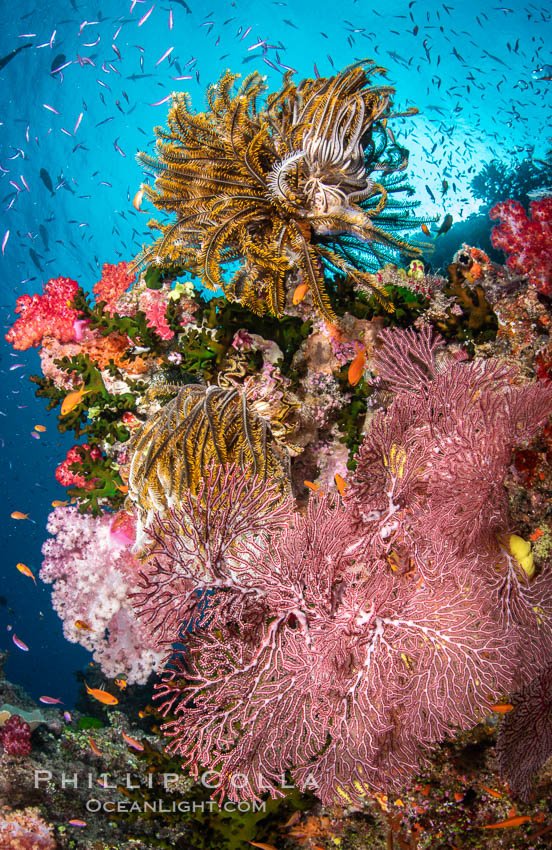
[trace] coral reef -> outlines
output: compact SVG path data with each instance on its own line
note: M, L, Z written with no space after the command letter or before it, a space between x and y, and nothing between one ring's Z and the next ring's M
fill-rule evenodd
M78 287L77 282L69 278L60 277L48 281L42 295L23 295L18 298L15 310L20 316L6 336L7 341L11 343L15 349L24 350L32 346L39 346L43 337L50 335L63 342L69 342L75 338L74 322L78 317L78 312L70 305Z
M11 811L5 807L0 812L0 850L56 850L57 846L53 836L53 829L41 817L38 809L30 808L17 811Z

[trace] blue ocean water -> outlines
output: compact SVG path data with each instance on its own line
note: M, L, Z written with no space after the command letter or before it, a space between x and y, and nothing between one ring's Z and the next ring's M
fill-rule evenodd
M227 68L244 75L256 69L266 75L269 90L278 88L286 66L296 69L296 78L329 75L356 60L370 57L388 70L387 80L396 87L395 107L418 106L420 115L392 122L396 138L410 150L409 177L421 204L419 212L442 219L447 212L459 223L480 207L468 187L481 166L495 157L507 163L529 157L540 158L550 148L552 52L552 10L549 3L497 2L493 5L455 0L446 3L390 0L378 6L370 2L272 2L156 0L27 2L3 3L0 34L0 240L6 239L0 261L2 326L13 324L15 297L40 291L50 277L69 276L89 290L100 277L102 263L131 259L148 238L147 217L133 210L132 199L143 177L135 152L152 148L152 128L165 122L168 97L173 90L189 90L194 108L203 108L206 87ZM7 675L36 697L46 693L73 704L77 689L74 671L89 664L90 654L64 640L60 621L50 606L50 587L34 583L15 569L19 561L29 566L38 577L46 520L53 501L66 495L53 475L74 440L56 430L56 414L46 414L44 401L36 399L28 377L41 371L36 350L15 353L2 337L0 420L3 554L0 563L0 649L10 649ZM451 258L460 241L453 228L442 243ZM13 645L14 632L30 649L25 653ZM9 517L14 509L28 514L33 522ZM31 435L37 423L47 427L38 440Z

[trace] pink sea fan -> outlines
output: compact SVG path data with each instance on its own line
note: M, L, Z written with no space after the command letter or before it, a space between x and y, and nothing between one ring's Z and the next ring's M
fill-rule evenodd
M42 818L38 808L27 808L19 810L12 810L4 806L0 811L0 850L56 850L57 844L53 835L53 827L45 822Z
M42 295L23 295L17 299L15 312L21 314L13 326L6 335L6 340L12 344L15 349L25 350L32 346L39 346L44 335L50 335L64 343L75 339L74 322L79 316L79 312L68 305L73 299L78 288L77 282L68 278L60 277L48 281Z
M428 590L405 576L395 576L381 560L366 558L364 544L355 531L347 508L324 497L309 502L307 516L295 515L284 530L274 530L261 541L242 543L231 570L231 578L218 582L212 607L226 609L226 617L217 617L217 627L198 630L187 639L185 653L174 657L159 689L164 711L177 716L163 728L172 740L168 749L182 756L195 775L203 765L220 770L221 782L217 794L235 799L257 797L265 790L278 797L281 777L289 770L299 788L313 787L323 802L340 799L360 802L368 791L394 785L422 758L421 742L436 742L457 727L468 728L491 698L510 685L512 654L500 626L486 610L484 595L475 587L471 595L458 588L449 576Z
M169 326L165 316L168 302L168 297L170 290L168 286L159 290L146 289L139 297L139 307L146 315L147 323L148 327L153 328L162 339L167 340L174 337L174 332Z
M40 576L43 581L54 585L52 596L53 606L63 621L64 635L69 641L80 644L90 650L106 676L125 675L129 683L143 683L160 662L163 655L156 652L146 629L137 621L129 602L129 596L137 582L139 564L128 547L113 539L111 534L112 514L105 514L96 518L78 513L76 507L56 508L49 516L47 528L54 537L45 542L42 549L44 558ZM89 629L79 629L74 623L78 620L85 622Z
M492 219L500 219L502 224L492 229L491 238L493 246L509 255L507 262L508 267L518 274L526 275L539 292L548 296L552 295L552 198L544 198L530 202L531 218L528 218L523 207L519 202L512 200L498 203L491 209L489 214Z
M103 265L101 279L93 286L93 292L96 297L96 302L105 301L104 311L112 316L116 311L116 303L120 296L125 293L136 278L135 274L128 272L132 264L128 262L122 261L115 265L107 263Z

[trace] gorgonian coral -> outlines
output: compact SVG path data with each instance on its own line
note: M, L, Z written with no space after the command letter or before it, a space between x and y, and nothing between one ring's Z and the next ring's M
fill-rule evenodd
M163 646L177 646L189 621L199 619L199 626L174 653L159 687L170 745L196 773L204 766L220 772L219 794L233 799L258 797L265 789L278 796L280 778L288 769L299 788L313 787L323 801L361 801L368 791L396 788L402 777L417 770L426 746L478 721L493 702L537 677L552 649L552 574L548 564L536 573L527 542L512 534L503 484L514 446L535 436L552 410L552 391L539 385L518 386L516 371L495 361L467 363L444 358L440 342L429 331L383 331L375 363L381 381L396 394L391 405L374 416L342 501L317 494L300 514L288 503L261 511L256 499L259 481L238 470L208 475L199 498L155 517L151 532L154 558L141 571L141 589L135 597L137 611Z
M75 339L74 321L79 317L79 312L70 306L78 287L77 282L69 278L60 277L48 280L42 295L22 295L17 300L15 312L21 315L6 335L6 340L12 344L15 349L25 350L32 346L38 346L46 335L52 335L61 342L68 342Z
M385 71L368 60L354 64L332 78L306 79L296 86L287 72L280 91L267 97L264 107L258 109L256 100L266 89L263 77L255 71L233 90L238 76L227 72L207 90L208 111L192 114L189 95L175 92L168 118L168 130L156 128L158 157L140 153L138 159L156 174L155 188L145 184L142 189L157 208L177 215L171 224L149 223L164 234L137 257L136 266L154 262L188 267L210 289L222 288L229 299L241 302L260 316L267 311L281 317L289 290L304 282L310 288L315 308L328 320L335 320L324 280L324 267L371 284L362 272L378 266L388 254L416 256L421 251L394 234L417 223L403 211L414 204L392 200L389 193L405 190L402 172L409 156L387 133L386 119L401 114L414 114L415 108L403 113L391 113L392 86L370 85L374 76ZM236 262L240 265L230 281L224 279L223 266ZM372 286L381 301L384 297Z

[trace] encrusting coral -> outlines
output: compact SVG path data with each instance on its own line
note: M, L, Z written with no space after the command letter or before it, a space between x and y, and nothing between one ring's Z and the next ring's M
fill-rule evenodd
M404 214L414 203L393 201L391 193L407 190L401 173L407 165L408 153L387 135L387 119L417 112L412 108L403 113L391 113L392 86L371 85L373 78L386 70L364 60L327 79L304 80L297 86L286 72L280 91L268 96L262 109L255 104L266 89L263 77L255 71L233 91L238 76L227 72L207 91L208 112L192 114L188 94L174 94L168 118L168 130L156 127L158 158L141 152L138 159L156 174L155 189L145 183L141 189L157 208L177 215L171 224L149 223L164 234L138 257L136 264L180 265L197 274L208 289L222 288L229 300L236 300L261 316L267 311L278 317L285 313L286 293L300 286L311 291L315 309L331 322L335 320L324 278L324 267L363 281L384 304L388 302L362 271L377 267L385 256L418 256L422 251L394 234L420 223ZM236 261L240 266L229 282L223 274L224 265Z

